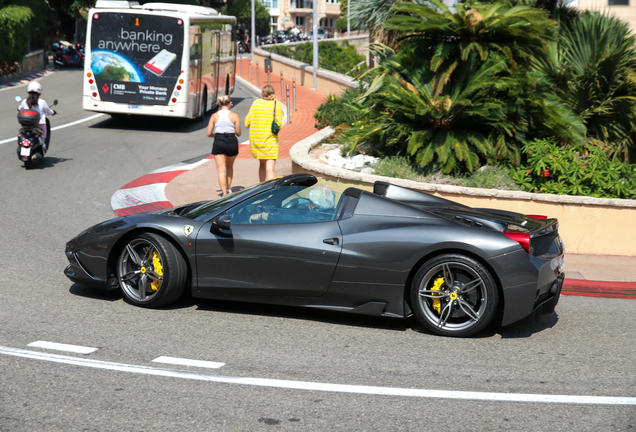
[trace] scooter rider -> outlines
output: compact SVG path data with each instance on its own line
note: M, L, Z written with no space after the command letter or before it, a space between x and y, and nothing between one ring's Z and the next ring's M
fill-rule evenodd
M40 83L33 81L27 86L28 97L22 101L18 109L30 109L38 111L40 115L39 127L43 132L42 138L46 152L48 149L48 144L46 140L49 132L46 123L46 114L55 115L56 111L52 110L48 105L45 100L40 98L42 91L42 87Z

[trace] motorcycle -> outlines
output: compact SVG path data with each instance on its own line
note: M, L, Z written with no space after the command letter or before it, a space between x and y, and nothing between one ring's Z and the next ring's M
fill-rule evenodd
M51 129L48 116L46 120L46 126L48 131L46 140L42 140L43 132L39 126L40 118L40 112L30 109L18 109L18 121L21 126L17 139L18 146L16 150L19 160L23 162L26 169L30 169L42 160L48 149L51 136ZM15 97L16 102L21 102L22 98L19 96ZM57 105L59 101L55 100L53 106Z
M55 43L52 48L54 55L53 63L55 68L72 67L84 67L84 54L80 44L76 46L68 44L62 44Z
M241 41L240 39L237 43L238 48L238 52L242 54L251 52L251 51L250 47L246 41Z

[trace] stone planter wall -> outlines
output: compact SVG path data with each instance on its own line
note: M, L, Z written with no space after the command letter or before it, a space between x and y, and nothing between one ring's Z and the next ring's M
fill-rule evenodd
M390 182L398 185L425 192L476 208L497 208L525 214L537 214L558 218L560 225L559 231L563 239L568 253L632 256L636 255L636 200L612 199L531 193L490 189L468 188L455 186L431 184L359 173L330 166L309 154L310 150L334 132L332 128L326 128L295 145L290 152L293 172L308 172L330 181L334 189L341 191L351 186L371 191L373 183L378 180Z

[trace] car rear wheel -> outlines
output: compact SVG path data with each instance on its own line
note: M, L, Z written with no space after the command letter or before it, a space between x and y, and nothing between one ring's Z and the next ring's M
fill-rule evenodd
M124 295L129 302L142 307L157 308L175 302L183 292L187 277L187 267L184 259L174 245L166 239L156 234L150 233L144 233L130 240L121 251L117 265L117 273L120 286Z
M448 254L436 257L425 263L418 271L413 281L410 294L411 303L415 314L423 326L431 332L439 335L461 337L471 336L485 328L492 320L498 301L498 293L496 285L491 275L486 268L474 259L462 255Z

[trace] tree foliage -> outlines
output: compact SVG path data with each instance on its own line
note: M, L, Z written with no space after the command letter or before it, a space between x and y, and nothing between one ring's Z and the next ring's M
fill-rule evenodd
M251 37L251 14L251 0L233 0L227 3L227 5L223 7L223 14L234 16L237 18L237 22L242 23ZM255 1L255 15L256 35L263 36L270 34L269 20L270 22L269 10L259 1Z
M0 46L0 64L4 65L11 63L20 61L29 51L29 29L28 24L34 15L30 8L23 6L9 5L0 9L0 32L3 36L4 41Z

